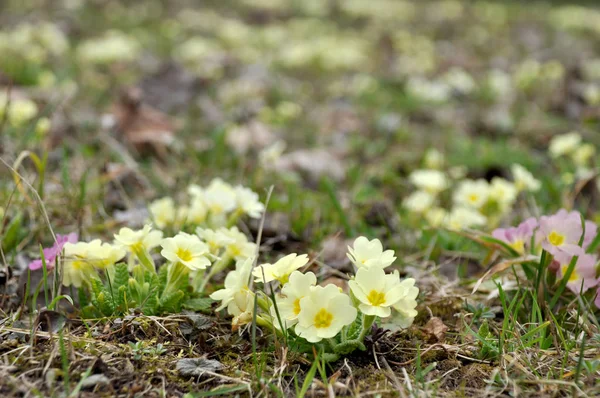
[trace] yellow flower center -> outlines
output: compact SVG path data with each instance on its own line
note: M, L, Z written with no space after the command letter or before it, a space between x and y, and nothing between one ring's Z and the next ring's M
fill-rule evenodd
M229 251L232 257L237 257L241 255L241 247L237 245L230 245L229 247Z
M283 285L289 282L289 278L290 274L286 274L284 275L277 278L277 280L281 283L279 284Z
M524 242L521 240L517 240L510 244L511 249L512 248L519 253L524 253Z
M565 240L565 236L556 232L557 231L553 231L548 235L548 240L551 244L555 246L562 246Z
M576 272L575 269L573 269L570 276L569 277L568 282L574 282L578 280L579 280L579 276ZM561 269L563 276L566 275L567 272L569 267L569 264L566 264L561 266Z
M379 306L385 303L385 294L381 292L379 292L375 290L370 290L372 291L368 294L367 298L371 304L371 305L375 306Z
M475 202L479 199L479 195L475 194L471 194L468 196L468 200L471 202Z
M294 301L293 305L293 309L294 315L298 315L299 314L301 310L300 305L300 298L298 298Z
M330 326L332 322L333 318L333 315L324 308L321 308L317 314L315 315L314 322L314 326L317 328L326 328Z
M191 261L193 257L191 251L187 249L182 248L178 248L176 254L181 260L186 262Z
M134 253L138 253L142 251L143 247L143 243L140 241L138 242L137 242L132 245L131 244L131 249Z

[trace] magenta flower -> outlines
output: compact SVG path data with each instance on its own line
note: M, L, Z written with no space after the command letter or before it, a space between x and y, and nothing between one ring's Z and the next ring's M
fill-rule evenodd
M43 249L43 254L46 262L47 270L53 269L55 265L56 259L62 251L63 247L67 242L72 243L76 243L78 240L78 235L75 233L70 233L67 235L63 235L57 234L55 243L52 247ZM30 262L29 267L30 270L37 270L42 268L43 264L41 259Z
M512 248L520 254L525 254L531 245L531 240L534 233L538 226L538 221L534 218L529 218L516 227L506 228L498 228L491 233L493 237L506 243Z
M585 292L591 288L598 285L598 280L596 277L596 267L598 260L595 255L587 254L580 254L570 276L566 286L573 292L577 294ZM557 275L561 278L565 275L567 271L573 256L559 251L554 257L554 262L558 263L557 270Z
M569 213L565 210L561 210L554 215L550 216L542 216L540 219L540 227L539 231L542 239L542 247L553 255L563 252L572 255L583 254L583 250L579 245L579 241L582 235L583 231L580 214L576 212Z

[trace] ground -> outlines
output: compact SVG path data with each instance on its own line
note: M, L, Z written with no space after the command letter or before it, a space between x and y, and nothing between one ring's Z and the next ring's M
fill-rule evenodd
M7 0L0 3L0 205L2 248L0 271L0 396L21 396L287 396L597 396L600 338L593 298L568 292L552 307L517 263L491 271L476 290L476 282L495 264L503 263L496 242L482 241L479 234L564 208L579 210L587 219L598 220L597 155L600 99L599 9L593 2L429 1L358 0L164 1ZM419 291L416 319L408 328L384 318L365 340L366 349L313 368L314 353L301 353L251 323L232 330L232 319L214 303L203 308L149 316L136 311L120 316L84 317L74 289L61 290L75 301L60 300L51 310L44 295L57 296L52 289L32 291L43 275L26 271L30 261L40 257L40 246L51 247L54 233L77 232L81 240L111 240L120 227L141 228L148 218L147 206L154 200L167 196L182 204L190 184L206 185L215 178L252 188L266 205L265 218L243 219L237 225L253 241L260 235L260 262L269 262L289 253L307 253L319 281L346 288L351 266L345 250L359 236L381 239L384 247L395 250L397 259L391 269L416 280ZM512 164L524 165L542 185L540 190L520 194L503 214L460 232L410 208L406 201L416 189L410 173L419 169L441 169L455 185L460 179L515 179ZM569 160L548 152L552 137L576 131L592 152ZM10 115L6 104L22 99L36 106ZM209 293L222 287L226 272L219 273L209 285ZM455 198L440 195L438 207L448 209ZM183 359L196 359L185 369Z

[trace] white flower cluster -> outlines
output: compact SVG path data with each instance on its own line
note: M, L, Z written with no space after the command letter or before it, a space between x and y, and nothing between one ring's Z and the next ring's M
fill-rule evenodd
M392 250L384 250L380 241L376 239L370 241L364 237L358 237L348 251L347 255L358 270L349 282L350 295L344 294L340 288L332 284L320 286L314 273L298 271L309 263L308 255L290 254L273 263L262 264L252 269L252 260L238 261L236 269L227 275L224 288L213 293L210 297L221 302L217 310L227 308L230 315L234 316L232 327L236 328L251 321L254 299L258 300L262 313L256 315L259 322L274 326L278 329L283 328L308 341L315 343L338 336L343 329L354 323L360 311L363 318L363 337L368 331L375 317L389 317L393 308L403 320L402 325L408 327L416 315L416 298L419 292L414 279L401 280L397 271L387 275L384 269L392 264L396 259ZM259 293L253 292L250 286L251 275L255 282L267 283L273 281L278 281L281 287L273 302L267 295L256 297Z
M457 230L475 227L494 227L497 222L512 209L519 193L523 191L535 192L540 189L541 184L529 171L519 164L513 164L511 169L513 177L512 182L500 177L494 177L491 182L481 179L474 180L462 178L455 170L451 170L447 173L437 169L422 169L413 171L409 177L409 181L418 189L405 198L403 204L404 208L410 213L424 218L429 225L436 227L444 227ZM437 151L425 157L425 163L431 167L442 168L444 163L442 155ZM441 205L446 202L451 202L451 209L447 210ZM450 193L446 192L450 187L455 187Z
M252 218L259 218L264 210L264 206L260 201L257 193L243 186L232 186L219 178L211 180L208 186L204 188L194 184L187 187L190 198L189 204L177 207L174 200L170 197L161 198L151 203L149 207L152 222L160 228L167 228L180 229L186 226L199 226L217 229L229 225L233 225L239 217L246 215Z
M189 188L193 197L191 206L176 210L172 198L164 198L155 202L150 206L153 217L160 227L178 227L176 236L164 238L161 230L153 230L150 222L138 231L125 227L120 229L119 233L114 235L114 243L103 243L98 239L89 242L65 243L64 247L63 278L63 285L79 287L89 282L90 278L98 278L97 270L112 272L112 267L127 255L129 269L135 273L136 266L155 274L156 268L151 253L156 247L162 247L161 254L168 262L167 266L178 270L182 277L194 276L193 290L201 291L212 276L225 268L233 261L243 261L256 255L257 247L235 226L225 227L225 221L234 222L244 214L258 218L264 209L264 205L258 201L258 195L250 190L241 186L233 187L219 179L214 179L205 190L194 185ZM195 235L180 230L181 226L196 226ZM208 267L212 268L206 276L202 273ZM207 225L216 225L215 229L206 228ZM204 280L195 280L202 276Z
M574 173L570 171L563 171L562 180L567 183L573 182L575 178L580 179L586 179L591 177L596 173L594 161L597 154L594 144L584 142L581 136L577 131L564 134L555 136L551 141L548 149L551 157L558 162L565 159L569 160L575 167Z
M80 44L77 49L77 55L81 61L93 64L109 64L119 62L130 62L136 59L139 55L141 51L141 47L138 41L134 38L120 31L108 31L102 37L92 38L85 41Z

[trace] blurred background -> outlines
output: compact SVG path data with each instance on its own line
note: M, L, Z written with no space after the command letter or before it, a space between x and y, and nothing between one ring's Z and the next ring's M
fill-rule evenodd
M542 155L553 135L577 130L593 145L600 142L597 130L600 113L600 11L593 2L564 2L348 0L147 1L5 0L0 5L0 153L4 159L35 179L35 164L19 158L25 149L47 157L47 179L42 194L57 222L102 231L114 222L143 223L145 202L167 194L178 195L191 182L204 183L217 176L250 185L263 195L267 186L276 185L271 209L289 213L281 223L296 235L323 238L343 226L349 236L353 229L388 228L408 191L406 177L410 170L423 165L425 153L433 148L447 157L446 167L462 166L472 178L507 175L508 165L518 162L534 172L548 166ZM10 195L8 169L3 169L3 203ZM541 201L559 201L560 192L550 190ZM336 202L329 201L334 190Z

